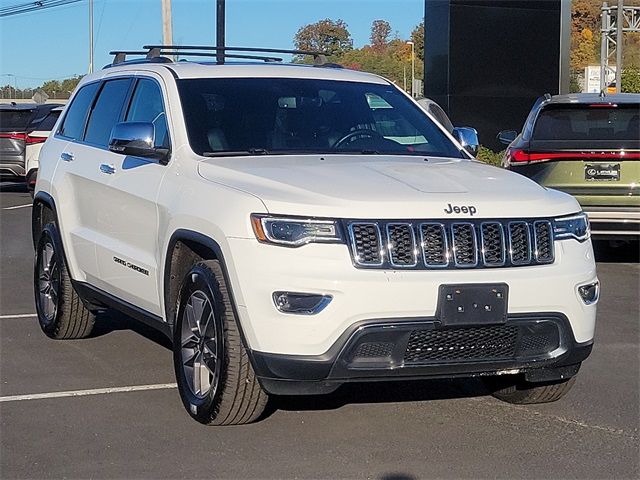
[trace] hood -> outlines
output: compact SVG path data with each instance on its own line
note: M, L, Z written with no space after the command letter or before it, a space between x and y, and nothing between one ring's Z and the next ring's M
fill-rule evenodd
M199 174L206 179L255 195L261 199L270 213L319 217L399 219L404 218L501 218L555 216L577 212L580 208L576 201L568 195L541 187L524 176L476 161L429 157L369 155L285 155L220 158L212 158L199 162Z

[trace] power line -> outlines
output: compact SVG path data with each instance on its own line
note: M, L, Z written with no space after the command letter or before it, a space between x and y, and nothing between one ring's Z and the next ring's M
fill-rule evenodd
M0 9L0 18L23 14L32 12L45 10L51 8L68 5L85 1L86 0L40 0L40 1L18 4L1 8Z

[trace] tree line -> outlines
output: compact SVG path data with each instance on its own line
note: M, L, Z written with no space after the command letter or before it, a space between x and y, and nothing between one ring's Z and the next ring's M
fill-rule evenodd
M410 90L411 80L411 64L412 46L409 42L413 42L415 58L415 79L424 79L424 23L417 24L411 33L410 39L401 39L398 33L394 33L390 23L384 20L376 20L371 24L370 43L360 48L354 48L352 38L347 25L342 19L334 20L327 18L300 28L294 36L295 49L319 51L325 53L330 62L339 64L351 69L367 71L384 76L403 88ZM297 56L294 61L308 63L312 61L308 56Z

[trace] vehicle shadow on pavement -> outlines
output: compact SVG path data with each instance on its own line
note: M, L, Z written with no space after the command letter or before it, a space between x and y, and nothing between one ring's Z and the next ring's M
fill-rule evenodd
M22 183L4 183L0 182L0 192L17 193L28 193L28 189L26 184Z
M398 381L388 382L368 382L345 384L331 394L312 396L274 396L270 397L267 416L276 410L293 411L328 410L334 410L350 404L364 404L406 402L416 402L485 396L489 393L480 380L473 378L463 379L431 380Z
M638 263L640 260L640 242L634 241L613 245L609 242L605 240L593 240L593 245L595 257L597 262L614 263Z
M130 330L164 347L169 350L172 350L172 343L164 334L153 328L146 325L139 321L118 312L108 311L97 315L95 325L90 336L92 338L100 337L119 330Z

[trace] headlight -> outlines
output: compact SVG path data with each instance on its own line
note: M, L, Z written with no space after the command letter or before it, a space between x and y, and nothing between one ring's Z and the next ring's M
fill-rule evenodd
M296 247L311 243L344 243L337 220L329 220L304 219L252 214L251 217L252 226L257 239L262 242L287 246Z
M590 236L590 230L587 216L583 211L580 214L554 219L553 223L554 227L554 237L557 239L565 239L572 238L581 242L587 240Z

